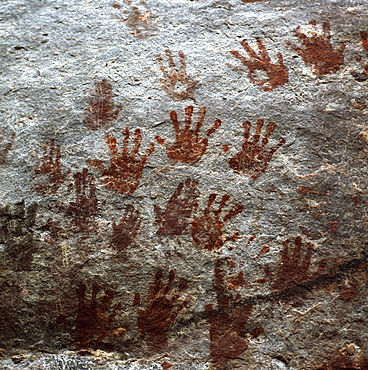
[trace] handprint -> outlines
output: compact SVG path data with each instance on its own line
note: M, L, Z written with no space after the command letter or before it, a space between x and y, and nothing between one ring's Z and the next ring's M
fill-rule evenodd
M250 59L245 57L237 51L230 51L231 54L242 62L247 68L247 70L228 64L229 67L239 71L243 71L247 72L249 78L252 83L257 85L265 91L271 91L276 88L287 83L288 81L288 71L283 62L283 58L281 53L277 53L278 63L272 63L268 53L261 39L257 37L257 43L260 54L259 55L251 48L246 40L242 40L241 44L250 57ZM262 73L266 74L267 78L263 78ZM256 71L260 71L260 73L256 73Z
M32 204L26 207L24 200L14 204L12 208L8 205L4 207L0 207L0 242L5 244L4 252L9 259L8 265L16 271L25 271L30 270L32 262L33 254L37 251L36 242L34 235L34 228L36 221L37 204Z
M129 246L133 243L138 232L140 228L141 222L140 212L135 209L133 205L128 205L125 211L118 224L117 225L114 221L112 225L113 229L113 234L111 240L112 244L120 253L125 254L128 246Z
M150 144L145 155L138 157L138 152L142 141L142 137L140 129L136 129L134 135L134 140L135 145L130 154L128 148L130 133L128 127L122 132L125 136L121 154L118 154L117 141L115 137L110 135L105 135L105 140L108 146L111 155L110 166L106 169L100 160L89 160L88 162L90 166L97 167L102 173L102 182L104 182L107 189L123 194L132 194L138 186L146 160L151 155L154 150L154 143Z
M217 305L217 309L213 309L213 305L206 305L207 319L210 327L209 331L210 337L210 350L215 369L227 369L229 360L236 358L244 352L248 347L248 341L245 336L246 332L245 328L252 310L252 305L249 304L244 306L241 302L241 298L239 294L234 297L230 290L229 286L233 286L229 277L225 278L224 271L224 265L228 263L231 269L236 264L229 258L224 258L217 261L214 274L213 287L216 292Z
M180 299L180 295L187 286L187 280L182 280L177 289L172 288L176 273L175 270L170 270L167 286L162 286L162 270L158 270L155 276L155 281L151 288L147 298L148 304L147 308L139 312L137 321L140 332L149 336L151 346L155 351L159 351L166 346L167 342L168 331L181 311L182 311L189 301L189 299ZM171 297L167 297L170 293Z
M156 233L161 236L166 235L181 235L188 225L192 212L197 209L198 204L197 199L199 195L197 188L198 181L187 178L185 182L181 182L167 204L166 211L162 210L159 206L155 205L154 209L156 216L156 222L162 224Z
M116 120L122 108L115 109L114 102L112 98L112 88L111 84L105 79L100 81L95 83L95 90L91 94L89 100L89 105L86 111L86 117L83 121L83 124L89 129L93 131L99 129L108 127L112 122Z
M259 143L261 131L264 124L264 119L257 119L256 131L253 136L253 140L249 140L251 123L248 121L243 122L244 132L244 140L242 146L242 150L229 160L229 166L237 173L246 173L250 174L252 179L255 179L259 177L261 173L265 171L273 155L281 146L285 144L285 139L283 138L279 139L279 143L268 150L264 149L268 143L270 137L277 126L274 122L269 122L266 128L266 132L261 143Z
M0 166L4 165L5 163L5 159L7 155L11 149L13 145L16 134L14 133L13 133L7 143L6 143L4 148L0 150ZM4 134L4 130L1 130L0 135L0 143L1 145L4 141L3 138Z
M203 124L206 112L206 107L200 108L197 122L195 128L191 128L192 124L193 106L189 106L185 108L185 123L184 128L180 128L178 121L177 115L175 111L169 112L173 127L176 133L176 143L170 146L166 145L167 156L176 161L193 164L198 162L206 151L208 144L208 138L204 138L200 136L200 130ZM215 131L216 131L221 124L221 120L216 119L213 126L207 130L206 136L210 136ZM156 139L161 145L165 145L165 140L156 135Z
M313 73L318 76L322 76L328 74L335 73L340 70L341 65L344 63L344 55L343 55L346 45L342 44L338 50L335 51L330 41L331 40L330 27L330 22L326 20L323 24L322 35L318 35L314 32L310 37L300 31L300 27L299 25L295 31L295 35L299 40L303 47L299 47L293 44L289 40L287 43L292 49L300 55L305 63L311 68ZM315 27L317 23L314 19L308 23Z
M365 81L368 79L368 63L364 64L363 60L361 57L357 57L359 58L356 58L358 62L362 64L363 68L363 72L359 73L355 71L351 72L351 73L356 80L360 82ZM365 31L361 31L360 34L362 42L363 47L366 53L367 58L368 56L368 33Z
M103 340L111 331L111 325L116 315L116 310L121 307L119 303L112 306L114 291L111 289L106 289L103 295L98 300L97 296L101 288L97 283L93 283L91 296L88 300L86 296L87 288L85 283L80 283L77 289L78 302L77 311L77 315L75 323L76 336L75 340L78 347L84 349L92 348L93 349L97 349L101 344Z
M160 79L160 81L167 92L173 99L184 100L189 98L194 99L194 92L199 82L192 77L188 76L186 69L185 54L181 51L179 52L180 66L176 67L175 63L170 50L168 48L165 52L168 59L168 63L171 70L167 71L163 64L163 59L161 56L158 58L160 65L160 69L165 77Z
M326 265L326 260L322 260L319 264L318 270L314 273L310 275L309 271L311 260L312 252L315 247L312 243L307 243L307 249L303 258L301 254L303 242L301 237L297 236L294 241L294 246L290 246L291 242L287 240L283 242L283 249L279 268L277 272L271 272L269 266L266 266L265 271L272 281L271 288L274 291L280 291L292 288L298 285L306 283L306 282L314 279L323 273Z
M157 31L157 27L153 21L154 15L148 10L146 1L140 0L140 4L147 9L142 13L137 6L132 5L131 0L123 0L126 5L130 8L130 11L126 10L122 11L123 14L128 14L127 18L117 17L121 20L129 27L132 29L132 34L136 37L140 38L144 38L155 35L154 31ZM120 8L119 4L112 5L116 8Z
M70 203L67 209L68 213L73 216L72 221L78 231L85 232L96 229L95 218L98 214L98 203L96 195L96 190L93 177L88 171L88 169L84 169L80 172L73 175L74 179L74 184L76 197L76 201ZM72 184L69 188L73 188Z
M217 249L223 246L226 241L239 239L238 231L231 236L224 239L223 236L223 229L226 223L230 221L234 217L242 212L244 208L242 204L236 204L224 215L222 221L220 217L223 212L223 209L230 198L230 196L226 194L222 196L219 206L217 210L213 209L217 194L210 194L209 196L208 203L201 217L195 217L192 223L192 237L195 243L200 247L209 250Z
M35 171L35 175L41 175L41 181L35 184L34 187L35 191L44 194L52 194L56 192L64 181L68 173L62 173L61 166L61 157L60 146L55 144L55 138L52 138L49 143L44 144L44 154L39 162Z

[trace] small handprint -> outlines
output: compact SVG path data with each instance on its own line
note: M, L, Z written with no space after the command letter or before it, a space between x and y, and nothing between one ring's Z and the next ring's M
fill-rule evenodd
M62 173L61 162L61 155L60 146L55 143L55 138L52 138L49 143L44 144L44 154L39 162L35 171L35 175L41 175L40 181L34 185L35 191L42 194L52 194L57 192L57 191L64 181L68 173Z
M96 229L95 219L98 214L98 202L96 194L96 190L93 177L88 171L86 168L81 171L73 175L74 179L74 188L76 196L76 202L70 202L66 212L73 216L72 221L77 231L86 232ZM73 185L69 185L69 190L73 189Z
M113 229L113 234L111 240L112 246L121 254L125 255L128 246L129 246L133 243L138 232L140 228L141 222L140 212L135 209L133 205L128 205L125 210L124 214L117 225L114 221L112 225Z
M199 196L199 192L197 190L198 181L187 178L185 182L181 182L167 204L165 211L155 204L154 209L156 216L156 222L162 225L160 227L156 233L161 236L166 235L181 235L188 226L192 212L196 210L198 205L197 200Z
M207 206L203 212L203 215L199 217L194 217L192 224L192 237L195 243L200 247L211 251L222 247L224 243L230 240L235 240L239 238L238 231L231 236L223 238L223 229L226 223L230 221L234 217L242 212L244 208L242 204L236 204L224 215L222 219L220 217L224 211L223 210L230 198L230 196L226 194L222 196L218 209L216 211L213 206L216 200L217 194L210 194L208 200Z
M316 34L314 29L314 34L308 36L300 31L301 27L299 25L295 31L296 36L304 47L299 47L293 44L289 40L287 43L292 49L300 55L305 63L311 68L313 73L318 76L335 73L339 71L341 66L344 62L344 52L346 45L342 44L338 50L335 51L330 41L331 40L330 27L330 21L325 21L322 26L322 35ZM314 27L318 24L313 20L308 23Z
M171 145L165 145L165 141L160 136L156 136L156 140L162 145L166 146L167 156L176 161L193 164L198 162L206 151L208 144L208 138L204 138L200 136L200 130L204 122L206 111L205 107L200 108L198 116L198 121L193 130L192 125L193 106L189 106L185 108L185 124L183 128L180 128L178 121L177 114L175 111L169 112L173 127L176 133L176 139L175 144ZM216 119L213 126L207 130L206 135L209 136L221 126L221 120Z
M159 351L165 347L167 343L168 332L170 328L175 321L180 312L182 311L189 301L189 299L181 299L181 294L187 287L187 280L181 280L177 289L173 289L173 284L176 274L175 270L171 270L169 274L167 286L163 286L162 281L163 274L162 270L158 270L155 276L155 280L150 289L147 299L148 307L145 309L139 312L137 321L139 330L142 334L147 334L150 340L150 344L154 351Z
M234 267L235 263L229 258L224 258L217 261L214 274L213 287L216 293L217 305L217 309L213 309L213 305L206 305L207 319L210 327L209 331L211 344L210 345L211 356L215 369L228 369L228 361L237 357L243 353L248 347L248 341L245 336L246 332L245 328L252 310L252 305L243 305L239 294L234 297L230 291L229 286L233 287L230 276L225 277L224 270L224 265L228 263L230 268Z
M110 166L106 169L100 160L89 160L88 162L90 166L98 168L102 173L102 182L104 182L107 189L114 191L121 194L131 194L135 191L139 184L140 179L142 175L143 168L148 158L154 150L154 143L152 142L147 149L147 153L139 158L139 153L138 153L142 140L141 130L136 128L133 140L135 144L131 152L129 152L128 148L130 133L128 127L122 132L125 136L121 154L118 154L117 141L115 137L110 135L105 135L105 140L111 154Z
M362 64L363 68L363 72L359 73L355 71L351 72L351 73L355 79L359 82L366 81L368 78L368 63L364 64L363 60L361 57L357 57L359 58L356 58L358 62ZM365 51L367 58L368 56L368 33L365 31L361 31L360 34L362 42L362 45Z
M104 339L112 330L111 325L115 318L117 309L121 308L120 304L116 304L112 306L114 291L111 289L106 289L102 296L98 299L97 296L101 288L97 283L93 283L91 296L88 300L86 296L87 288L85 283L80 283L77 289L78 302L77 311L77 315L75 323L76 334L75 341L77 346L82 349L97 349L101 344Z
M251 48L246 40L242 40L241 44L250 57L251 58L247 58L235 50L229 52L235 57L241 61L247 68L247 70L228 64L229 67L239 71L246 71L251 82L259 86L263 91L271 91L276 88L287 83L288 81L288 70L283 61L283 57L281 53L277 53L278 63L272 63L268 53L261 39L257 37L257 44L259 51L259 55ZM266 74L266 78L261 75ZM258 74L257 71L261 71Z
M161 56L158 58L160 65L160 69L164 76L160 81L168 94L174 99L178 100L193 99L194 97L194 92L199 82L192 77L188 76L186 69L185 54L181 51L178 53L180 61L180 66L176 66L170 50L168 49L164 51L167 57L170 70L168 72L165 68L163 63L163 59Z
M271 289L274 291L280 291L292 288L298 285L300 285L314 279L323 273L326 265L326 260L322 260L319 264L317 271L312 274L309 271L312 253L315 247L312 243L307 243L307 249L303 258L301 254L303 242L301 237L297 236L294 241L293 246L290 246L291 242L287 240L283 242L283 249L279 268L277 272L271 272L269 266L266 266L265 270L271 281Z
M116 109L112 97L113 96L111 84L105 79L100 81L95 83L95 90L91 94L89 100L89 105L86 110L86 117L83 121L83 124L90 130L96 130L108 127L112 122L116 120L121 110L121 108Z
M5 163L5 159L7 155L11 149L13 145L16 134L14 133L13 132L9 140L3 138L4 136L4 130L1 130L0 135L0 145L3 146L4 141L8 141L5 143L5 147L2 149L0 149L0 166L4 165Z
M123 14L127 15L127 17L118 17L118 19L122 20L128 27L132 29L132 34L136 37L140 38L144 38L155 35L154 31L157 31L157 27L153 20L155 17L148 9L146 1L140 0L140 5L147 9L142 13L138 7L133 5L131 0L122 0L130 9L129 11L127 10L122 11ZM112 5L116 8L120 8L119 4Z
M264 123L264 119L257 119L256 131L253 136L253 140L249 140L251 124L248 120L243 123L244 131L244 138L242 146L242 150L229 160L229 166L237 173L246 173L250 175L253 180L259 177L261 173L265 171L274 154L281 146L285 144L285 138L280 138L278 143L267 151L265 147L268 143L270 137L276 128L278 126L273 122L269 122L266 128L266 132L260 144L259 142L261 133Z

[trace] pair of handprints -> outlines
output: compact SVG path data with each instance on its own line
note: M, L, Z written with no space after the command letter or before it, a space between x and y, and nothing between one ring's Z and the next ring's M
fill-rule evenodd
M186 279L179 279L175 285L176 271L172 269L169 273L167 285L163 285L163 271L160 269L156 272L154 281L149 290L147 296L147 301L145 307L140 309L137 316L137 323L139 331L147 341L151 349L155 351L159 351L165 347L167 343L169 330L175 321L177 317L184 309L191 300L182 296L183 292L187 289L188 283ZM113 304L115 292L109 288L99 294L102 288L99 284L93 283L91 295L87 293L87 285L84 283L80 283L77 289L78 304L75 325L76 334L75 341L77 347L84 349L92 348L95 349L99 347L107 336L112 335L124 334L125 329L119 330L114 330L113 323L118 313L122 311L122 307L121 303ZM136 293L133 302L133 306L141 305L140 293Z

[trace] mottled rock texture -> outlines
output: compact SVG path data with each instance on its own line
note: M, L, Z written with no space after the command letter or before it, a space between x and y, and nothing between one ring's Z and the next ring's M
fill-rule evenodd
M368 12L366 0L119 0L3 0L0 4L0 98L0 369L97 369L264 369L313 370L368 369L367 285L368 247L367 239L368 127Z

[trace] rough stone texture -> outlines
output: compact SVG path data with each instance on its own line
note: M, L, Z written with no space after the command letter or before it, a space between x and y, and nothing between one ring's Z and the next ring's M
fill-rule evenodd
M365 0L338 1L144 0L5 0L0 3L1 30L0 139L0 327L1 369L316 369L368 369L367 286L367 146L368 14Z

